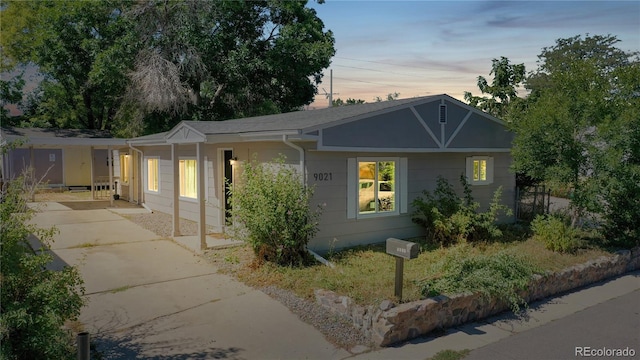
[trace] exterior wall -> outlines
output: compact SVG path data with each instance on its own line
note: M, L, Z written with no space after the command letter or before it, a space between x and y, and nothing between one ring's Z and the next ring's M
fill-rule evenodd
M64 162L65 184L67 186L91 186L91 151L90 147L76 146L78 147L69 147L64 149ZM100 161L99 157L96 161Z
M389 237L405 238L424 235L423 229L411 222L411 202L425 190L435 190L437 176L442 176L448 180L461 195L462 188L459 181L460 175L465 173L466 156L474 155L494 156L494 183L489 185L472 186L473 197L485 208L493 197L493 193L498 186L503 186L503 203L513 209L515 192L515 176L509 172L510 158L509 153L488 153L476 154L454 153L432 153L422 154L410 153L400 154L394 153L388 154L313 152L307 152L307 171L308 183L315 186L315 204L324 204L324 209L320 222L320 230L316 237L310 242L309 247L320 252L358 245L382 242ZM408 212L397 215L383 216L365 218L347 219L347 159L357 157L373 157L404 157L408 158L407 185ZM315 174L324 174L316 177Z
M503 186L502 202L513 209L515 192L515 176L509 172L511 157L509 153L369 153L325 152L312 150L311 143L296 143L305 148L305 174L308 184L315 187L314 202L311 207L322 204L324 209L320 222L320 231L309 243L310 248L319 252L365 244L383 242L389 237L405 238L424 235L423 229L411 222L411 202L425 190L435 190L437 176L444 176L461 195L462 188L458 180L465 171L466 157L471 156L491 156L494 160L494 180L492 184L472 186L473 196L485 209L498 186ZM394 215L347 219L347 182L348 176L347 159L358 157L394 157L407 158L407 212ZM217 232L223 232L225 223L224 200L224 168L222 162L223 150L232 150L240 165L234 165L234 183L241 176L242 163L255 158L260 162L268 162L282 154L286 156L286 163L297 166L300 160L298 150L280 142L245 142L243 143L213 144L204 146L204 154L206 161L206 202L205 206L207 226ZM171 158L171 146L149 146L140 148L145 152L141 167L145 175L142 182L145 204L153 210L171 214L173 210L173 170ZM157 193L146 190L146 157L159 157L159 189ZM180 198L180 218L198 221L198 200ZM196 157L196 145L179 145L177 151L178 157Z
M206 178L206 198L205 209L207 226L217 232L223 232L225 223L224 192L224 170L221 160L223 150L232 150L234 155L240 164L253 158L253 154L257 154L257 160L261 162L267 162L283 154L287 157L286 162L295 165L299 165L299 152L283 143L250 142L244 143L205 145L204 150ZM173 177L173 167L171 157L171 146L138 146L145 153L142 162L144 201L151 210L172 214L173 210L173 196L174 192ZM147 190L146 175L146 161L147 157L159 157L159 192L151 192ZM181 198L179 206L181 218L198 221L198 201L195 199ZM177 145L177 156L187 158L196 158L196 144ZM237 180L241 171L241 165L235 167L233 177Z

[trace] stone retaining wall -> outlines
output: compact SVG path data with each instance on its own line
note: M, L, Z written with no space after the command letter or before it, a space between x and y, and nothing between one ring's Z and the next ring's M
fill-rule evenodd
M465 293L452 296L442 295L417 301L395 305L389 300L385 300L378 306L359 306L346 296L340 296L333 292L321 289L315 291L316 301L326 308L348 319L378 346L386 346L427 334L436 329L445 328L488 317L508 309L508 305L502 301L486 300L479 294ZM523 297L529 302L541 299L629 272L640 268L640 247L629 250L620 251L611 256L605 256L555 272L542 275L535 275L527 291L522 292Z

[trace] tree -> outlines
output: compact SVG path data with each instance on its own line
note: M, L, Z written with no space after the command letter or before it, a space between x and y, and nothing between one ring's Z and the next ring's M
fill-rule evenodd
M9 110L5 108L6 105L11 104L19 105L22 101L22 93L25 83L23 78L23 74L21 74L9 80L0 79L0 121L2 124L15 125L9 115Z
M638 242L638 228L631 223L640 217L640 181L640 149L638 133L638 110L640 106L640 64L636 53L622 51L614 46L619 40L613 36L587 36L583 40L580 36L557 40L555 46L543 49L538 70L529 77L528 85L532 91L525 111L517 116L511 126L516 134L512 150L515 170L552 184L570 185L573 189L572 204L575 208L573 224L588 211L602 215L601 221L612 241L617 240L627 244Z
M127 82L125 74L132 66L131 58L135 49L131 44L131 28L126 19L121 16L122 8L117 1L101 2L97 3L64 1L52 2L36 2L4 1L2 12L3 19L1 45L9 62L15 64L36 64L44 78L35 96L30 99L38 105L29 107L33 112L26 114L36 122L55 127L99 129L108 129L122 99Z
M365 103L365 100L359 99L355 99L349 98L345 101L339 98L332 100L332 105L333 107L350 105L363 104Z
M386 101L390 101L397 100L399 97L400 93L396 92L392 93L387 94L386 99ZM374 99L375 102L382 102L383 100L381 97L377 96Z
M128 136L167 130L181 120L219 120L296 110L312 101L325 69L335 52L333 34L323 29L324 25L313 9L306 7L306 1L285 1L273 0L260 2L157 0L135 2L113 0L98 3L63 1L50 3L9 1L4 3L2 45L14 62L34 62L46 76L34 116L41 114L49 117L55 126L61 126L114 129L120 135ZM61 125L56 119L65 119Z
M492 59L492 69L490 74L495 76L490 86L484 76L479 76L477 85L482 94L488 94L492 97L473 96L471 92L464 92L464 98L469 104L494 116L503 119L508 120L509 105L513 102L521 100L517 95L517 88L522 84L525 79L525 68L524 64L510 64L509 58L501 57L500 60L496 59Z
M0 229L0 285L2 289L0 293L0 359L69 359L74 357L73 336L63 327L66 321L75 320L79 315L84 302L82 280L76 268L68 267L58 271L47 269L52 261L52 256L47 252L54 230L39 229L29 221L34 213L26 204L27 193L26 182L22 178L5 183L0 195L0 220L2 225ZM44 248L34 251L29 244L28 237L32 234L37 235Z

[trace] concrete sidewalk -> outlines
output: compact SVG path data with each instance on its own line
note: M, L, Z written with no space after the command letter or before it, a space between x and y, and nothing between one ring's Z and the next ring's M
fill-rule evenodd
M216 272L216 268L199 256L170 240L163 239L108 210L71 210L59 204L51 203L34 216L33 222L42 227L56 226L60 231L55 237L51 250L56 259L55 266L76 265L85 281L87 304L83 309L79 320L96 341L105 359L153 358L159 359L216 358L241 359L345 359L353 354L328 342L318 330L303 322L286 307L263 293Z
M71 210L57 203L51 203L34 217L34 222L43 227L56 226L59 230L52 248L56 266L77 265L85 282L87 303L79 319L98 342L98 349L104 352L105 359L153 358L158 359L200 359L215 358L240 359L427 359L443 350L476 349L551 322L612 299L620 297L640 289L640 272L635 272L548 300L531 304L525 320L507 314L447 330L445 336L420 338L410 342L361 354L354 354L328 343L319 331L300 320L283 305L260 291L248 287L226 276L217 274L215 267L193 252L171 240L163 239L108 210Z

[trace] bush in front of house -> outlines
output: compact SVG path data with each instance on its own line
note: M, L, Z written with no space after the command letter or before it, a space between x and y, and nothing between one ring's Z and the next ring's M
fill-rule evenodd
M544 244L546 249L556 252L565 253L574 253L581 245L579 230L573 227L564 219L560 215L549 215L537 215L531 223L531 228L534 234L534 238Z
M499 237L503 234L496 224L499 216L502 212L510 216L511 210L501 203L502 188L500 187L495 191L492 201L487 211L478 212L480 204L474 201L469 184L465 176L461 174L460 181L463 187L463 197L458 197L452 185L445 178L438 176L436 189L432 192L424 190L421 196L417 197L412 203L414 210L412 217L412 221L424 227L427 233L427 238L443 246L470 241L486 240Z
M522 306L526 307L526 300L520 296L520 292L526 289L533 275L541 271L529 260L523 256L508 250L504 250L494 254L473 254L471 246L462 244L453 248L443 257L438 261L432 264L429 273L437 275L420 280L419 284L422 294L429 297L444 294L450 295L465 292L480 293L487 300L494 298L508 303L514 313L518 312Z
M5 183L0 191L0 289L0 359L69 359L75 357L74 340L70 330L64 328L65 322L76 320L84 303L84 293L83 282L77 268L66 266L60 270L52 270L48 268L54 259L48 251L56 229L38 229L31 221L34 211L26 205L30 192L37 186L37 182L30 182L19 178ZM43 247L39 250L33 250L28 240L32 234L38 237Z
M284 156L267 163L258 163L254 156L253 160L243 164L239 179L229 188L232 207L231 213L237 237L249 243L259 259L274 262L281 265L294 266L301 266L311 261L305 245L318 232L318 220L322 208L311 209L310 202L313 195L313 189L305 185L296 169L286 164Z

